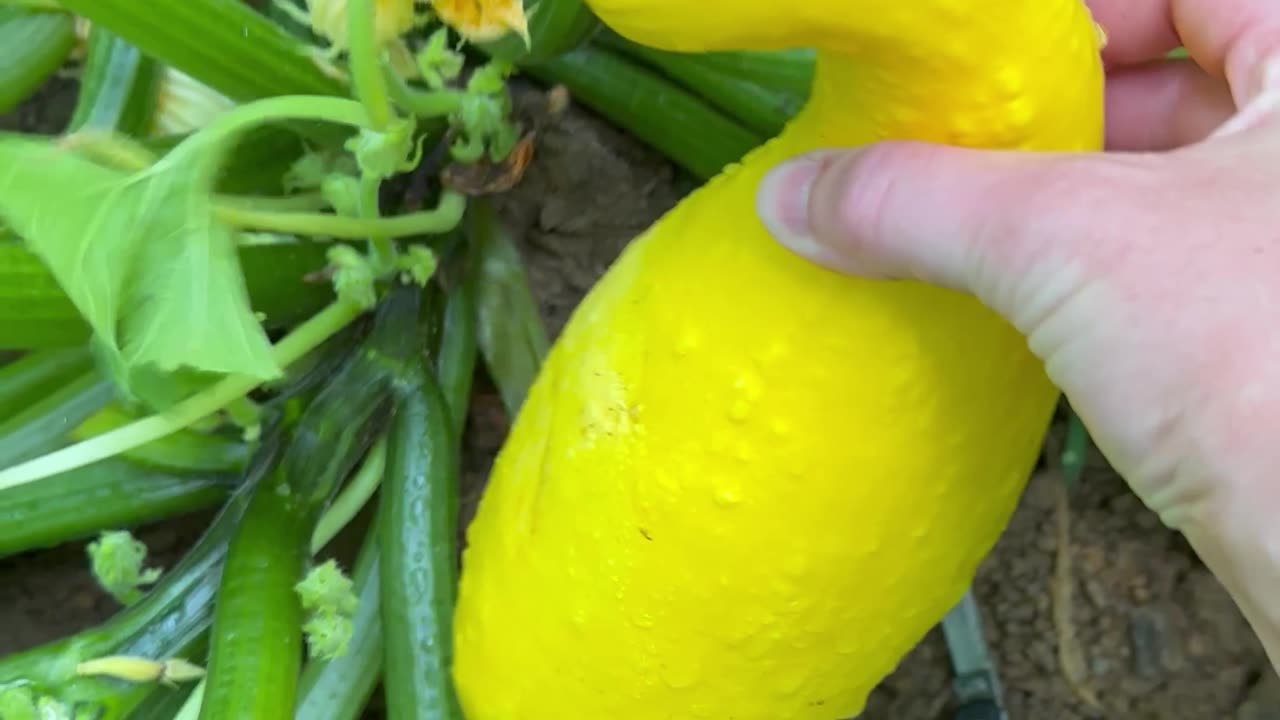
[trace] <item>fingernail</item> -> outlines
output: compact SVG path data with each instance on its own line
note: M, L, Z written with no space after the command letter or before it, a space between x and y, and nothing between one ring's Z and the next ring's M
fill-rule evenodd
M757 211L763 224L777 242L801 255L812 258L823 253L813 237L810 227L808 213L809 197L814 183L822 168L822 160L811 157L802 157L778 165L763 178L757 192Z

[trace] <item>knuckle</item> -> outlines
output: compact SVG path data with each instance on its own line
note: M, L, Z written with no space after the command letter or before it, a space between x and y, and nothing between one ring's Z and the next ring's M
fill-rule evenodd
M814 229L818 234L843 243L863 243L885 236L898 212L902 212L911 202L901 178L919 176L915 168L927 163L931 149L922 144L907 142L884 142L838 157L824 175L824 179L811 198L811 211L815 218Z
M851 226L872 229L879 228L890 215L903 205L902 191L904 187L899 178L918 175L914 169L926 163L929 148L919 144L898 142L874 145L844 165L842 186L844 190L841 202L842 220Z

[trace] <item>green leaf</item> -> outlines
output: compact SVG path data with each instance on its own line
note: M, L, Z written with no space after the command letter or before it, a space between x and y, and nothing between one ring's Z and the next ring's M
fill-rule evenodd
M270 342L252 311L236 251L235 232L215 219L210 192L217 158L212 143L186 142L146 170L130 174L106 168L48 140L0 134L0 211L0 220L11 226L38 255L93 329L122 388L131 391L131 375L190 371L247 375L272 380L282 373L271 355Z

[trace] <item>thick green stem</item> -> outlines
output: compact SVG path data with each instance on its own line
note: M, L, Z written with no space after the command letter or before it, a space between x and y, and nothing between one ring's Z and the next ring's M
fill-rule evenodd
M167 411L141 419L117 429L0 471L0 490L21 485L92 463L153 441L185 428L215 412L259 386L262 380L249 376L231 375L211 387L175 405ZM363 309L340 298L280 341L273 349L273 359L281 366L287 366L343 328L362 313Z
M317 210L328 208L328 203L320 192L309 192L280 197L271 197L247 195L221 195L215 196L215 202L217 206L254 211L278 213L287 212L299 212Z
M349 26L348 34L350 66L355 92L368 113L372 130L385 131L391 121L391 110L385 81L381 71L380 54L375 34L375 8L373 0L349 0L347 7Z
M139 172L155 164L160 157L142 144L124 135L103 133L96 131L76 131L65 136L59 142L61 147L81 154L97 163L125 172Z
M366 172L360 179L359 219L365 223L376 223L380 220L379 213L379 189L382 178ZM368 233L373 264L376 270L380 272L393 268L395 257L395 249L389 237L378 230Z
M370 130L385 132L392 122L392 111L385 79L382 72L381 55L375 32L375 6L373 0L349 0L347 8L349 25L348 33L349 60L355 92L367 112ZM361 218L369 222L379 217L378 198L381 178L366 171L361 178L359 212ZM373 231L369 236L370 248L375 268L382 270L392 267L395 257L395 249L389 237Z
M254 126L274 121L297 120L325 121L365 128L372 127L372 119L360 103L344 98L297 95L284 95L264 99L238 106L217 117L197 133L186 138L173 150L169 157L181 154L186 148L199 144L212 143L219 144Z
M422 91L409 86L402 77L387 69L384 73L390 95L397 105L421 119L433 119L446 117L460 110L465 96L464 92L452 89L444 89L432 91Z
M440 201L435 209L388 217L353 217L316 213L286 213L222 206L217 209L218 219L244 229L344 239L355 239L374 237L387 242L391 238L444 233L454 228L461 222L466 206L466 198L459 193L447 192L441 195Z

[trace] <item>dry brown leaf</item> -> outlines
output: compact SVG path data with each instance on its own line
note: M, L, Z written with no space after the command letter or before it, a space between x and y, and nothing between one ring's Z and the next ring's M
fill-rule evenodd
M534 152L534 132L529 132L522 136L508 156L496 164L486 157L477 162L469 164L453 163L446 167L441 174L441 180L446 187L470 196L477 196L505 192L516 186L523 177L532 159Z

